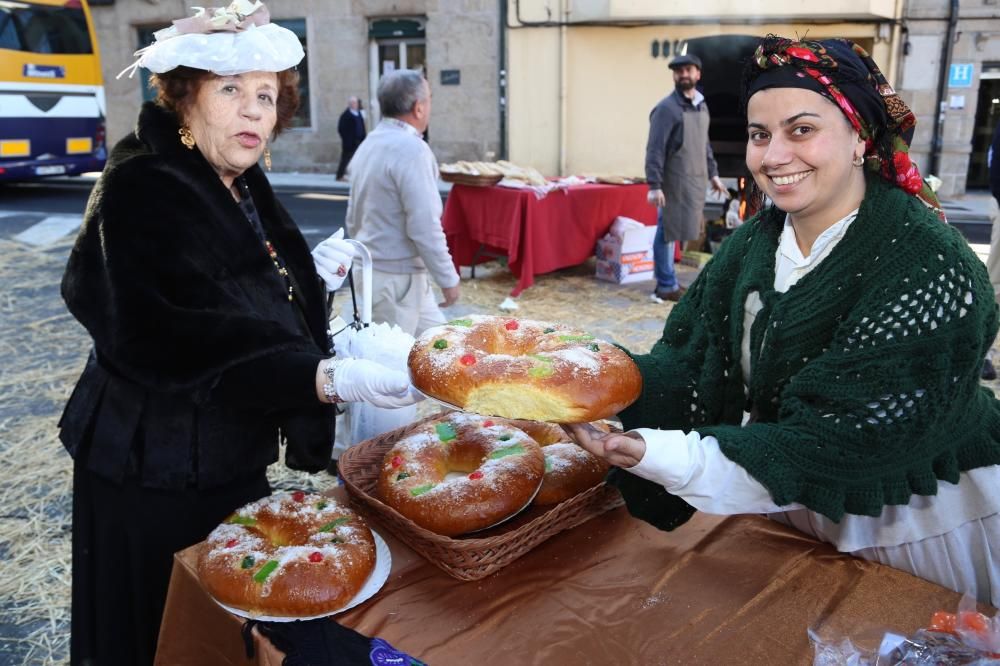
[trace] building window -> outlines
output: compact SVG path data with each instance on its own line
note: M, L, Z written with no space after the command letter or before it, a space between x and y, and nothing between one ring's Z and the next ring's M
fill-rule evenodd
M293 32L299 39L305 52L305 58L298 64L300 105L289 127L294 128L307 128L311 126L311 114L308 60L309 62L306 28L306 21L303 17L299 19L276 19L271 21Z
M297 67L300 76L299 83L300 105L290 124L292 128L306 128L311 126L311 112L309 95L308 50L306 31L306 19L277 19L272 22L290 30L298 37L306 54ZM167 25L139 27L137 31L138 41L138 48L143 48L153 43L155 33ZM155 99L155 93L149 83L150 73L141 67L138 71L141 81L141 92L143 101L150 101Z

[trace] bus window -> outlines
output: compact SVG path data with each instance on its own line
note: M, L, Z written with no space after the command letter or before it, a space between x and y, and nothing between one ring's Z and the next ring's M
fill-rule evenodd
M68 2L63 6L46 6L0 0L0 48L48 54L89 54L93 52L85 14L79 2Z
M105 101L97 43L86 0L0 0L0 180L18 180L57 175L72 175L102 169L106 158L105 135Z

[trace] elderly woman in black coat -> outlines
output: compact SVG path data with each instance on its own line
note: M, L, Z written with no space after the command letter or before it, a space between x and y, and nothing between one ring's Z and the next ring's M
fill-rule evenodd
M267 142L287 126L298 105L296 65L304 55L295 34L268 22L266 7L240 0L225 10L204 11L162 32L135 64L151 69L158 99L142 107L135 130L115 147L88 203L84 224L68 263L61 290L69 309L93 337L94 348L60 422L61 438L74 460L72 663L152 663L174 552L201 540L236 507L270 493L265 468L278 459L280 442L287 445L286 464L315 472L325 468L330 458L334 401L365 400L384 407L405 406L416 399L405 374L359 359L330 359L325 308L326 290L338 287L350 263L349 246L332 237L311 253L298 229L276 198L257 160L269 161Z

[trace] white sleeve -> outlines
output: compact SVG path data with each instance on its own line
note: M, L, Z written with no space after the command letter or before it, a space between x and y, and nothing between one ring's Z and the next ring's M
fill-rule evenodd
M735 514L781 512L803 507L796 504L781 506L776 505L765 487L749 475L744 468L727 458L720 450L717 439L711 436L702 438L696 430L686 434L679 430L661 430L641 428L631 431L641 435L646 444L646 451L640 462L626 471L661 485L670 493L682 498L698 510L711 514L730 515Z

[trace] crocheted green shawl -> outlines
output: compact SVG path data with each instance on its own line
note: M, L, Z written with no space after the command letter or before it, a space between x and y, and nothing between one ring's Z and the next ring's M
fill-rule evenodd
M785 213L771 207L733 233L668 317L662 337L647 355L633 355L645 381L641 398L620 415L625 426L691 430L717 437L723 454L743 467L769 490L776 504L800 503L836 522L846 513L878 516L885 504L907 504L912 494L936 495L938 479L957 484L960 471L1000 463L1000 403L979 381L982 360L997 331L997 308L984 265L954 228L942 223L916 199L871 177L858 216L824 262L784 294L773 290L775 257ZM747 397L740 363L745 301L751 291L758 291L764 304L750 330L752 373ZM657 518L668 529L687 519L694 510L672 497L672 516ZM633 476L619 472L617 481L628 501L631 488L642 486ZM740 427L744 409L754 415L753 423Z

